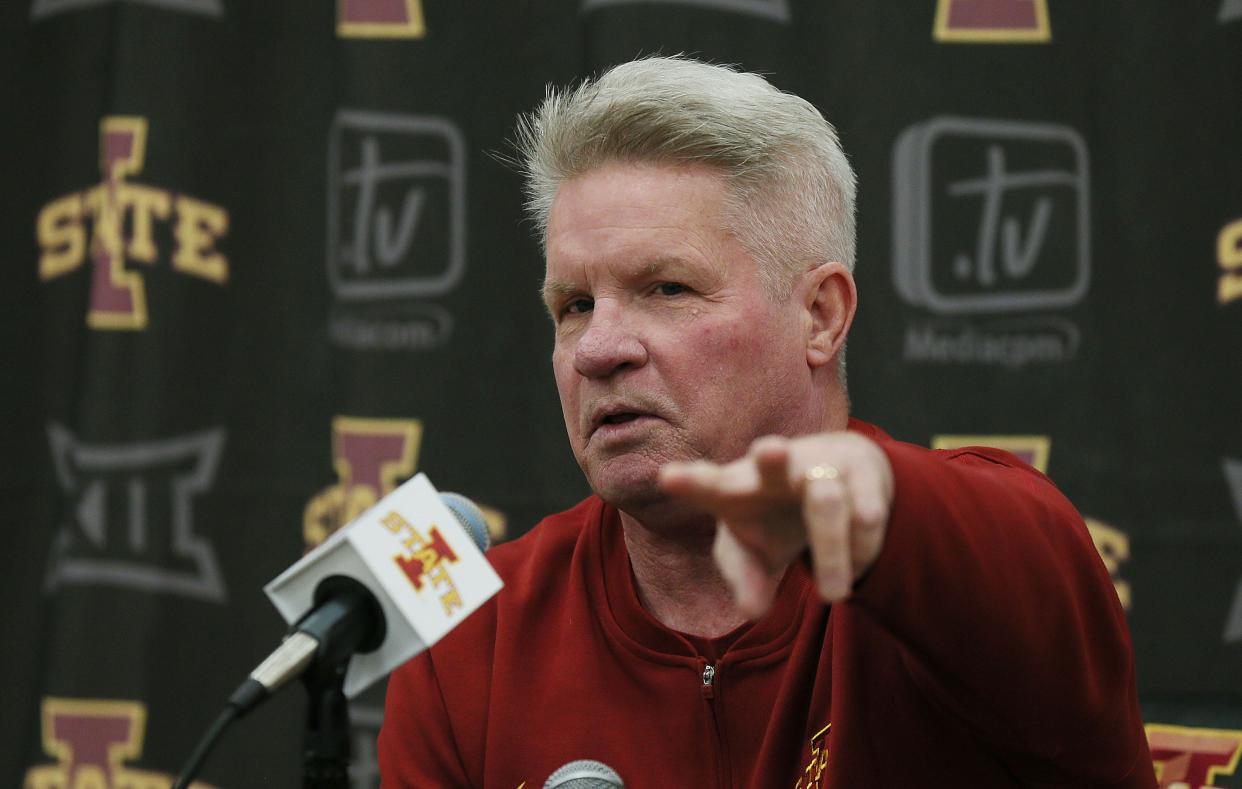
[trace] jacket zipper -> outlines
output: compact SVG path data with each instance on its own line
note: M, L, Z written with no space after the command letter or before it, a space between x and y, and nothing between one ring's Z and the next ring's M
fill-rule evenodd
M701 690L708 706L714 735L714 749L716 757L718 778L717 785L722 789L728 789L732 786L725 751L719 714L717 697L719 692L718 683L718 668L702 660L702 668L700 676Z

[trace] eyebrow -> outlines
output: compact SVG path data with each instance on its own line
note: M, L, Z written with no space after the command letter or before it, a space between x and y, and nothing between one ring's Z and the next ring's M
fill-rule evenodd
M544 281L541 290L542 302L548 315L555 320L556 316L555 304L580 292L580 288L571 283L558 280Z
M566 281L556 280L545 280L540 289L542 299L545 304L551 304L555 297L567 297L581 290L575 285Z

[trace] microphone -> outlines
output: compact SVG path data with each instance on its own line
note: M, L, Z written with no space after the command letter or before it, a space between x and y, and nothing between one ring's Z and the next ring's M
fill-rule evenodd
M460 494L453 492L440 492L439 497L441 501L452 513L460 524L467 532L473 542L480 551L485 552L491 547L491 540L485 517L481 509L470 499Z
M294 631L239 687L193 751L172 789L186 789L227 727L292 679L313 668L334 678L325 697L312 698L307 723L306 776L345 781L348 744L340 741L348 721L345 705L336 703L333 693L351 698L439 639L501 589L502 583L481 553L489 545L485 520L475 504L457 494L438 494L422 473L407 481L271 581L263 590Z
M545 783L543 789L624 789L624 785L619 775L609 766L594 760L576 760L566 764L556 770Z
M349 660L343 690L350 699L435 642L500 589L502 584L482 554L490 541L484 517L475 503L457 493L437 493L422 473L406 482L271 581L263 590L291 627L291 633L245 680L228 700L239 718L314 664L331 665Z

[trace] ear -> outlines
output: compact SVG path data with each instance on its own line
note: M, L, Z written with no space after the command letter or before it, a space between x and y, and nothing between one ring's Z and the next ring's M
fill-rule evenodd
M842 263L833 261L808 271L803 280L801 293L808 320L807 361L812 368L822 367L833 361L844 344L853 320L857 304L857 290L851 274Z

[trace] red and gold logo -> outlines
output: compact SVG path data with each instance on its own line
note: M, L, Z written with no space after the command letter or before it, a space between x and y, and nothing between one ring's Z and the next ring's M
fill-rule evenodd
M339 416L332 421L333 462L339 481L313 496L304 510L303 533L306 550L314 548L334 532L372 506L416 472L423 430L421 421L416 419L387 419ZM503 512L480 505L492 540L496 543L505 537L507 520Z
M1047 474L1050 452L1051 438L1044 435L938 435L933 437L932 449L955 449L968 446L981 446L998 448L1009 452L1042 473ZM1131 591L1129 583L1120 577L1121 565L1130 559L1130 543L1127 533L1095 518L1085 517L1085 522L1094 544L1113 581L1117 595L1124 608L1128 610L1131 604Z
M1051 35L1047 0L938 0L933 37L937 41L963 43L1043 43L1051 41Z
M394 38L421 38L427 34L420 0L338 0L338 13L337 32L340 37Z
M167 789L174 780L173 775L127 767L124 762L138 759L142 753L147 713L145 705L135 701L87 700L47 697L42 703L42 740L45 753L56 759L56 763L32 767L27 771L24 784L27 789ZM196 782L190 785L199 789L211 789L207 784Z
M828 723L809 740L810 756L798 780L795 785L794 789L821 789L821 780L827 768L828 762L828 755L827 738L832 724Z
M424 592L424 586L435 590L443 607L445 615L451 615L453 611L462 608L463 601L448 570L448 565L458 562L458 557L436 526L432 525L425 536L397 512L391 511L380 520L389 531L400 538L405 552L394 556L393 560L407 577L417 592Z
M416 472L423 424L417 419L379 419L339 416L332 421L333 461L339 482L326 488L310 500L304 512L304 541L307 548L313 548L342 526L351 521Z
M1148 723L1146 728L1151 754L1154 762L1160 789L1198 789L1218 786L1215 782L1219 776L1234 776L1242 750L1242 731L1184 727Z
M160 255L152 233L156 222L171 220L174 248L171 264L174 270L221 285L228 280L228 260L216 248L218 240L228 233L229 215L222 207L184 195L128 180L143 171L148 128L145 117L109 116L100 121L100 168L102 179L98 185L54 199L41 209L35 224L40 251L39 276L45 282L77 270L89 255L92 273L87 325L96 330L141 330L148 324L146 292L142 273L125 265L132 261L151 267ZM88 247L87 221L91 224Z
M1005 450L1046 475L1049 461L1051 438L1043 435L938 435L933 437L931 448L949 450L970 446L983 446Z
M1132 602L1131 590L1129 582L1120 577L1121 566L1130 559L1130 541L1127 533L1095 518L1085 517L1085 522L1096 549L1111 577L1118 597L1124 609L1129 610Z
M1223 305L1242 297L1242 218L1224 225L1218 237L1217 250L1218 263L1221 270L1217 294L1218 303Z

